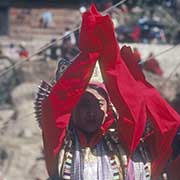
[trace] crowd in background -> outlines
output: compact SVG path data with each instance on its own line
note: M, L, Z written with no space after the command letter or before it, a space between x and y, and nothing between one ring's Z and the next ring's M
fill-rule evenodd
M180 29L178 28L174 30L174 33L170 28L170 24L165 24L161 21L161 17L156 13L157 7L161 5L162 8L166 9L168 13L176 19L178 15L180 7L180 3L179 0L157 0L159 1L148 0L144 1L140 0L133 1L131 0L129 1L110 12L110 14L115 24L117 36L119 41L124 42L130 42L153 43L159 43L163 44L168 43L178 43L180 40ZM49 10L45 10L37 15L38 23L39 28L52 28L52 27L56 28L56 23L54 20L54 14ZM99 10L103 11L104 10L111 6L120 1L105 0L103 1L82 1L79 9L81 13L85 12L88 7L90 2L95 2ZM32 14L31 9L23 9L17 13L15 18L17 24L29 23L33 23L34 19L32 18ZM120 18L117 16L122 16L124 19L119 22Z

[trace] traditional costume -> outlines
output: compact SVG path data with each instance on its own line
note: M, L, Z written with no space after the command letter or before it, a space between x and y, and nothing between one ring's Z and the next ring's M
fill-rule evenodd
M114 30L112 22L109 16L103 16L98 13L93 5L90 10L83 14L83 18L79 42L80 53L60 78L53 86L43 83L39 91L36 104L37 116L40 120L42 131L46 164L49 176L53 179L72 179L77 180L96 179L109 180L113 179L132 180L138 180L157 179L160 175L166 162L169 158L172 151L171 144L180 123L180 117L167 103L160 95L155 88L146 81L142 72L137 65L134 55L130 48L125 46L120 50L114 34ZM91 141L87 144L86 139L82 133L70 125L70 120L71 114L74 108L87 87L97 60L99 61L103 79L111 101L118 114L115 127L111 131L111 127L114 123L113 111L110 109L105 121L100 128L94 135ZM150 160L152 164L150 169Z

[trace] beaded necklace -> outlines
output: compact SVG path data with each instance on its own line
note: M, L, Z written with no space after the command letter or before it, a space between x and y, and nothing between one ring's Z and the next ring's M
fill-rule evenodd
M109 133L102 139L104 139L104 143L107 148L106 148L109 155L108 156L110 164L112 168L113 176L113 180L124 180L127 176L127 169L128 161L127 156L125 152L121 146L118 140L118 139L114 133ZM64 141L64 146L61 151L59 157L59 167L60 177L64 180L69 180L71 179L72 167L74 152L74 147L73 143L74 139L72 133L68 132L66 137ZM88 148L86 148L82 150L83 156L85 161L89 162L91 160L96 157L95 153L96 149L91 149L87 147ZM148 160L147 162L147 156L144 147L140 146L139 150L144 157L142 158L146 158L146 164L144 165L145 173L147 178L149 177L150 179L150 164Z

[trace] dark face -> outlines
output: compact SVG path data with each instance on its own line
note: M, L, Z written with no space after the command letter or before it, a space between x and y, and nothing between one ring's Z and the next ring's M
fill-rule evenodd
M105 119L105 115L107 111L107 103L104 97L99 94L96 90L88 88L84 94L82 96L73 113L73 117L72 120L75 127L86 133L92 133L99 129L103 123Z

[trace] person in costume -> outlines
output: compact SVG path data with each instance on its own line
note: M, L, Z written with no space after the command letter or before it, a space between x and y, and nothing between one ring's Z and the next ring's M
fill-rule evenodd
M36 113L41 125L43 138L45 159L47 169L50 179L65 179L84 180L88 179L109 180L115 179L126 180L140 180L157 179L163 171L164 166L172 153L172 149L171 145L180 123L180 117L166 102L152 85L147 82L141 70L137 65L135 57L130 48L125 46L120 49L114 34L113 24L109 16L102 16L93 5L89 10L83 14L83 19L80 33L79 44L80 53L65 71L62 68L63 75L57 74L56 83L52 86L44 82L40 85L36 103ZM99 84L89 84L90 79L97 60L99 62L105 88Z

